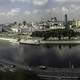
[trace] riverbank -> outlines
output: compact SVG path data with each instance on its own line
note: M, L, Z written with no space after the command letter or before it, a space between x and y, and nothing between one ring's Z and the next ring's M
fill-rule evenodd
M54 40L53 41L43 40L30 40L32 39L28 40L22 39L21 38L20 43L25 44L36 45L40 45L53 44L80 44L80 40L56 40L58 41Z
M36 39L30 38L32 39L20 39L19 42L17 38L13 39L15 38L8 38L0 37L0 40L7 41L11 43L22 44L27 44L34 45L38 45L42 44L40 45L53 44L80 44L80 40L79 39L77 40L78 39L74 40L76 39L72 40L48 40Z
M11 43L20 43L16 40L18 39L8 38L4 38L0 37L0 40L7 41Z

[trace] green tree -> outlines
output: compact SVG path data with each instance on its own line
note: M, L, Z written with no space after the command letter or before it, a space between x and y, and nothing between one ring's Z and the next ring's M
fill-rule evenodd
M15 20L14 25L17 25L17 21L16 22Z
M17 24L20 26L21 26L21 23Z
M23 21L23 25L25 26L26 25L26 21Z

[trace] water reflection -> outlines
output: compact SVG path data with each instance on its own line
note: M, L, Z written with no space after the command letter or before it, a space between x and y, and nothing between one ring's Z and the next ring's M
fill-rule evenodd
M0 80L43 80L41 79L38 77L37 77L35 73L33 73L19 69L17 71L13 73L9 72L0 72Z
M80 62L80 45L26 45L20 44L22 45L15 45L11 46L11 45L6 46L2 46L1 44L0 49L0 60L3 60L13 62L17 64L25 65L27 64L31 66L35 65L33 66L42 65L46 65L56 67L61 67L65 66L63 67L68 67L69 61L71 61L75 66L76 68L76 66L79 67L80 65L79 60Z
M80 54L79 56L80 48L79 50L80 46L79 45L46 45L48 46L44 45L38 45L40 46L34 45L22 45L20 46L19 47L19 52L17 54L21 55L20 54L20 52L23 52L22 53L21 58L23 59L24 57L24 60L19 61L21 62L21 61L30 65L43 65L41 64L45 65L57 67L62 66L67 66L68 68L68 64L69 60L73 63L71 64L77 65L80 63L76 62L80 60L79 58ZM19 55L18 58L20 58ZM60 48L58 47L60 46ZM22 51L20 51L21 49Z
M8 45L10 44L2 45L1 43L0 48L0 61L3 61L8 63L12 63L16 64L20 66L21 65L38 66L43 65L52 67L56 68L57 67L61 68L59 67L68 67L68 69L71 64L72 65L75 67L73 68L80 67L80 45L71 45L73 44L67 45L23 45L25 44L17 45ZM0 80L10 80L8 79L13 80L39 80L39 79L35 74L35 78L32 73L32 76L30 72L30 76L29 73L24 73L28 71L18 70L20 71L18 71L14 73L8 73L10 72L6 73L0 72ZM56 80L58 79L53 79ZM70 61L70 65L69 64Z

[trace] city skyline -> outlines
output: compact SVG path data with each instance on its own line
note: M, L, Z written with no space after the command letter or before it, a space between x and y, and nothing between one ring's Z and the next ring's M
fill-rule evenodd
M68 14L69 18L71 19L75 18L73 19L80 19L80 7L79 3L80 5L80 0L75 0L77 1L73 0L0 0L0 23L4 23L16 21L24 21L22 20L31 21L37 21L41 20L41 17L48 18L48 17L57 16L57 17L59 20L64 19L64 14Z

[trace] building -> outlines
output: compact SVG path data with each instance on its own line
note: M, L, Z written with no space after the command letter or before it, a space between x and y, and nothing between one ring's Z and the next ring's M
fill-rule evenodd
M75 23L77 28L79 28L80 26L80 20L77 20Z
M40 29L44 30L49 29L64 29L65 28L64 23L64 21L58 21L56 17L52 18L52 16L49 20L45 21L41 21L39 24Z
M77 21L69 21L70 26L73 28L80 28L80 20L75 20Z
M11 27L11 31L14 33L18 33L19 32L24 34L25 33L29 33L33 31L38 30L37 28L36 30L37 26L29 25L25 24L27 25L20 24L22 25L15 25Z
M68 18L66 13L65 15L65 22L64 20L65 29L68 30L70 29L70 24L68 22Z
M63 21L56 21L58 22L54 22L50 24L50 29L64 29L65 28L64 23Z
M18 25L13 26L11 27L11 31L14 33L20 32L20 29Z

